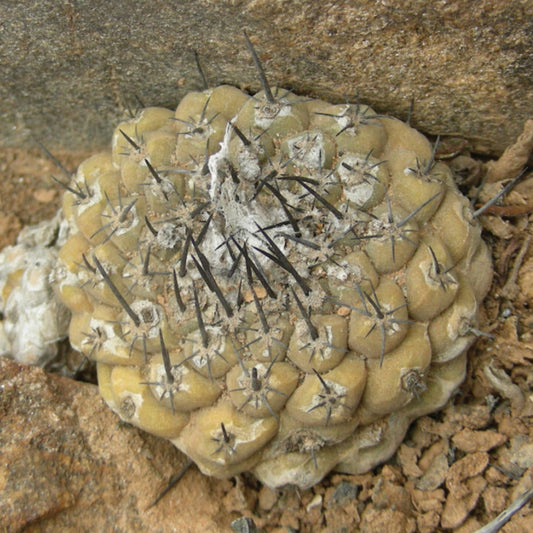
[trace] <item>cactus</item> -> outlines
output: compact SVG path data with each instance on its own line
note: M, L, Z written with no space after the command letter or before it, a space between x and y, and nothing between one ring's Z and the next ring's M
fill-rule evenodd
M63 211L72 233L60 251L55 276L58 295L73 313L69 336L74 347L97 362L99 386L106 403L124 420L171 441L194 461L204 473L223 478L249 470L270 487L291 483L308 488L332 470L361 474L394 454L412 419L441 407L465 377L465 351L474 338L478 307L490 284L492 268L480 228L447 166L435 159L435 150L425 137L401 121L380 115L362 103L338 105L301 97L283 88L270 87L254 52L264 90L252 96L225 85L186 95L175 111L149 107L115 128L111 151L94 156L81 164L64 195Z

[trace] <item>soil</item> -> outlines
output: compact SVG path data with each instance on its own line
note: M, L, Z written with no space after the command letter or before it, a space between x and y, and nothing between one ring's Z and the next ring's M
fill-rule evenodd
M192 515L201 516L210 499L216 498L224 511L216 520L227 527L235 518L250 517L260 531L340 532L351 531L390 533L448 531L463 533L473 532L492 520L533 484L533 253L532 236L533 176L531 172L509 196L488 215L482 217L486 239L492 248L495 268L493 285L484 305L478 341L470 351L468 378L443 411L417 420L411 427L406 439L392 459L368 474L356 476L332 474L310 490L300 491L294 488L270 490L246 474L230 481L206 480L195 482L188 499L182 502ZM0 248L13 243L21 227L53 216L60 204L61 188L52 178L66 179L57 166L38 150L0 149L1 196L0 201ZM451 162L459 172L464 187L470 190L487 169L486 164L467 153L455 154ZM502 530L507 533L526 533L533 530L533 507L531 502L516 513ZM54 154L66 168L73 169L89 154L64 152ZM202 477L196 470L183 476L182 485ZM443 143L438 155L446 158L453 150ZM241 531L253 531L241 521ZM166 509L165 498L158 505Z

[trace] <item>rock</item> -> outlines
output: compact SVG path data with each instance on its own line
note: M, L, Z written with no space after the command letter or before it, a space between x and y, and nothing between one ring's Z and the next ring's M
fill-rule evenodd
M502 487L488 486L484 491L482 495L483 500L485 509L490 513L496 515L504 511L508 504L508 494L506 489Z
M348 502L356 500L358 493L358 486L347 481L342 481L335 487L327 506L344 505Z
M414 518L408 517L400 511L393 509L377 510L372 505L368 505L365 510L362 516L361 529L361 533L415 533L416 529L416 523Z
M487 486L486 480L481 476L476 476L467 479L464 485L465 492L461 495L450 493L447 498L441 518L441 526L444 528L456 529L468 518L469 513L474 509L478 501L480 495Z
M435 490L443 483L449 470L447 454L441 453L434 458L432 462L424 473L424 475L419 478L416 483L416 487L421 490Z
M121 424L100 399L96 387L46 373L40 368L23 366L0 356L0 448L1 452L0 477L0 515L2 519L2 532L26 531L231 531L228 524L220 523L222 493L220 488L194 469L189 470L179 484L154 507L149 506L166 485L168 480L185 462L184 457L168 442L154 438L128 425Z
M212 2L160 2L156 5L134 1L61 3L45 0L29 9L23 2L1 7L2 33L1 56L10 60L4 64L0 94L0 145L19 145L34 135L50 148L102 146L110 136L111 126L140 100L146 105L174 107L185 93L202 85L192 53L197 50L210 85L226 83L258 89L258 82L241 34L244 27L259 49L270 79L298 93L339 100L360 98L380 112L407 117L410 100L414 98L413 125L427 133L465 136L478 151L499 153L518 136L533 106L532 69L533 25L530 5L517 0L504 3L488 0L476 4L475 15L468 0L436 4L427 0L414 3L404 0L397 2L336 2L327 8L311 0Z
M260 489L258 496L259 500L259 507L264 510L269 511L272 509L278 500L279 497L277 491L265 486Z
M469 513L476 505L480 495L487 486L487 482L481 475L487 466L489 459L488 454L483 452L478 452L467 455L453 464L450 468L447 476L446 485L449 491L441 518L441 526L444 528L456 528L462 524L467 518Z
M252 518L246 517L242 517L233 521L231 524L232 529L237 533L258 533L258 530Z
M465 496L469 492L468 488L464 486L464 481L475 476L481 475L487 466L489 461L489 457L487 453L481 452L475 452L477 453L472 453L455 462L449 469L446 481L446 485L450 493L452 493L457 497Z
M473 453L477 451L485 452L502 445L507 441L507 437L494 431L489 430L485 431L474 431L467 428L462 430L453 437L452 441L457 448L467 453Z

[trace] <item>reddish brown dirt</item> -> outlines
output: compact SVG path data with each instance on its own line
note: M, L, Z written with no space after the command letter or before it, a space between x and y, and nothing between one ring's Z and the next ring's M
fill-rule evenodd
M63 172L37 148L32 150L26 150L10 148L0 149L0 249L15 242L17 235L22 227L29 224L33 224L52 217L59 207L62 195L62 187L53 181L52 177L66 182L66 178ZM79 163L90 154L86 153L61 152L54 154L65 168L69 170L75 169Z

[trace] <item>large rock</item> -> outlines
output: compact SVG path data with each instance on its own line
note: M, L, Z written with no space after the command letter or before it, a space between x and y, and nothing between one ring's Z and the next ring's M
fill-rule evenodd
M203 476L194 468L187 473L178 486L154 507L150 508L150 504L184 463L184 457L168 442L155 438L120 422L99 397L97 387L48 374L39 368L23 366L0 356L0 513L3 532L86 531L229 531L229 523L220 522L224 486Z
M379 111L406 118L411 98L414 102L413 125L427 133L465 136L478 151L499 153L520 133L523 122L533 111L533 7L531 2L486 0L473 4L468 0L436 3L430 0L316 2L312 0L244 0L232 2L104 1L57 2L45 0L37 3L11 2L0 5L2 71L0 89L0 145L23 144L32 134L50 148L93 148L107 144L113 124L140 100L146 105L176 106L183 93L201 85L192 50L197 50L211 85L226 83L257 89L257 77L241 34L245 27L255 43L272 82L304 94L341 100L359 98Z

